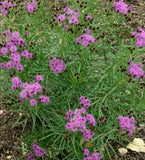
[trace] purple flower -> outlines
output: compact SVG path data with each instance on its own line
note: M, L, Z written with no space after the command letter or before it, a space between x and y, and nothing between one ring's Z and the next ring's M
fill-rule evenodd
M20 59L21 59L19 55L14 55L12 58L12 59L14 62L14 63L18 65L20 63Z
M89 42L88 41L84 41L83 43L84 47L85 47L89 46Z
M11 35L10 34L10 31L6 31L4 34L7 36Z
M26 7L29 3L25 1L24 5L26 5Z
M67 112L69 116L70 116L74 113L70 110Z
M9 5L8 3L10 2L6 1L5 2L1 2L0 5L1 11L6 17L8 14L8 12L6 10L9 8L17 6L14 4L13 3Z
M41 82L43 79L41 75L37 75L37 76L33 78L35 79L39 82Z
M128 5L123 2L123 0L119 0L119 2L114 2L113 4L115 8L114 12L115 11L119 11L119 12L127 15L128 13L127 14L128 10Z
M82 131L83 134L86 141L90 139L94 134L93 132L86 129L86 124L87 120L91 122L90 123L91 125L95 125L95 121L94 117L90 114L89 113L86 117L81 115L82 112L82 114L86 113L86 110L83 108L79 109L75 109L75 110L73 113L70 109L65 115L64 118L66 119L70 119L68 123L66 125L66 129L70 130L74 132L76 132L78 130ZM75 115L71 118L70 117L70 116L74 115L73 114Z
M66 129L71 129L72 128L72 124L71 123L67 123L66 125Z
M23 65L19 64L18 64L16 68L18 71L22 71L23 69Z
M92 153L92 156L90 157L88 157L89 153L89 150L87 149L84 150L84 155L87 156L83 159L86 160L100 160L101 157L102 159L102 155L99 153L94 153L96 152Z
M92 17L88 15L86 18L87 20L91 21L92 19Z
M31 99L30 102L31 106L33 106L37 104L37 101L35 99Z
M90 35L86 34L83 34L82 36L76 39L77 43L81 43L81 41L85 48L86 47L90 45L90 42L95 43L96 45L97 41L95 41L94 37ZM84 31L89 32L89 30L87 29Z
M92 153L92 157L96 160L100 160L101 157L102 159L102 155L99 153L94 153L96 152Z
M30 13L34 11L34 6L32 4L28 4L26 8L27 11L30 12Z
M135 121L134 117L131 117L130 120L130 122L134 123Z
M40 101L45 103L46 104L50 103L49 102L49 98L42 95L40 96L39 97Z
M18 88L22 85L22 82L18 80L20 79L17 77L13 77L15 78L12 78L13 85L12 86L13 91L14 90Z
M82 39L81 41L81 38L78 38L76 39L77 43L81 43Z
M78 12L75 12L75 17L79 17L79 16Z
M62 60L58 60L55 58L53 58L50 65L51 65L52 70L56 73L60 73L61 71L66 69L66 66L63 65L63 61Z
M84 155L87 156L89 155L89 150L88 149L84 149Z
M8 51L7 52L7 48L3 48L2 47L1 52L2 55L6 55Z
M128 129L128 135L132 135L133 131L134 129L135 131L135 127L133 123L134 123L134 119L132 116L130 120L128 117L125 117L119 116L118 119L119 122L121 127L125 129ZM121 130L120 130L121 132L123 131Z
M28 51L24 50L21 52L21 54L23 57L27 57L29 53Z
M32 147L33 149L33 151L31 153L30 160L31 160L32 156L33 158L34 152L38 158L39 157L40 157L46 154L46 151L38 146L37 143L38 142L34 142Z
M83 108L81 108L80 112L83 114L87 113L85 112L87 111Z
M115 8L112 10L116 11L120 11L119 12L124 14L127 15L128 13L126 12L130 11L129 12L133 10L133 8L128 6L128 5L123 2L123 0L119 0L118 2L114 2L113 4Z
M17 51L17 47L14 45L13 44L10 48L11 53L12 52L16 52Z
M28 34L27 31L23 34L26 35Z
M34 1L32 1L31 5L35 8L36 8L36 2Z
M19 37L19 33L18 32L14 32L13 34L12 32L12 36L15 38L18 38Z
M65 19L65 15L59 15L58 19L56 19L60 22L64 20Z
M90 100L87 99L87 96L86 98L83 96L81 96L80 99L81 100L80 104L81 104L87 108L88 108L90 104Z
M85 33L89 33L89 29L85 29L84 31Z
M134 31L132 35L136 38L137 38L138 34L135 32Z
M1 70L3 68L5 68L5 64L2 62L0 65Z
M140 78L140 74L144 79L145 76L144 71L141 69L142 65L141 63L137 64L132 65L134 66L129 65L131 66L128 66L128 68L131 74L135 76L135 78L138 78L136 79Z
M7 63L6 66L7 69L12 69L10 68L14 67L14 63L11 61Z
M76 9L76 12L79 12L79 9Z
M63 10L65 10L67 14L72 15L73 13L71 9L67 7Z
M66 25L61 26L66 30L68 29L68 26Z
M29 155L27 160L32 160L33 156L33 153Z
M131 58L128 62L128 64L131 64L132 63L132 59Z

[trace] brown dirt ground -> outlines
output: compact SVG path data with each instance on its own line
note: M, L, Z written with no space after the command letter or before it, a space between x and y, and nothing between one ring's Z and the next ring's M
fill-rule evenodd
M19 115L18 113L14 113L9 110L2 102L2 100L0 100L0 110L4 110L4 114L2 115L0 115L0 160L17 160L22 156L22 152L19 151L19 148L21 145L20 137L22 136L22 128L24 128L20 125L13 128L12 127L12 126L17 119L18 119ZM138 13L134 15L131 22L129 22L132 27L133 28L134 28L136 32L136 29L139 28L145 29L145 27L143 26L145 23L145 1L143 0L127 0L126 2L131 5L135 9L131 12L136 13ZM118 155L117 159L120 160L145 160L145 153L139 153L129 150L128 149L128 153L126 155L122 156L118 153ZM143 126L139 128L138 129L139 133L136 137L142 138L145 142L145 127ZM114 147L120 148L120 146L119 145L114 143ZM112 156L112 160L114 160L117 158L113 157Z

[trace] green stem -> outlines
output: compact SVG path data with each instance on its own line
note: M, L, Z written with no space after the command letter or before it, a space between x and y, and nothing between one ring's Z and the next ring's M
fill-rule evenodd
M63 34L63 36L60 48L60 53L61 51L62 53L61 54L64 59L65 57L65 56L63 52L62 51L63 49L64 41L66 33L66 31L64 31Z
M93 105L96 104L96 103L101 101L103 103L107 97L113 93L118 87L122 85L126 82L127 82L129 78L125 80L123 80L116 85L111 91L104 96L104 98L100 99L93 103Z

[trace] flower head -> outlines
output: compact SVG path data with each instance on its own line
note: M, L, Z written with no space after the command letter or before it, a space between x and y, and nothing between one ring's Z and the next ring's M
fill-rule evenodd
M19 32L16 32L12 33L13 38L18 38L19 36Z
M128 5L123 2L123 0L119 0L118 2L114 2L113 5L115 8L112 10L117 11L118 11L123 14L127 15L128 13L128 11L132 11L133 9L133 8L128 6Z
M41 75L36 75L38 76L34 77L38 82L41 82L43 79Z
M132 67L131 65L129 66L128 67L130 73L136 77L134 78L138 78L136 79L140 78L141 75L144 79L145 76L144 71L141 69L142 65L141 63L137 63L139 64L134 64Z
M59 15L58 19L56 19L60 22L64 20L65 19L65 15Z
M27 11L29 12L33 12L34 10L34 6L30 4L28 4L26 8Z
M7 36L11 35L10 34L10 31L6 31L4 34Z
M61 71L66 69L66 66L63 65L63 61L62 60L58 60L55 58L53 58L50 65L51 65L52 70L56 73L60 73Z
M30 102L31 106L33 106L37 104L37 101L35 99L31 99Z
M119 122L121 127L124 129L128 129L128 135L132 135L133 131L134 129L135 131L135 127L133 123L135 122L134 118L132 116L131 118L119 116L118 118L118 122ZM122 130L121 131L122 133Z
M67 14L72 15L73 13L71 9L67 7L65 7L64 10L65 10Z
M8 52L7 48L2 48L1 51L0 55L6 55Z

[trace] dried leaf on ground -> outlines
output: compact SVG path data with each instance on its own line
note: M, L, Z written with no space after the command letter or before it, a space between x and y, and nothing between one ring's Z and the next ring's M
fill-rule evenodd
M127 154L128 150L125 148L119 148L118 150L119 152L122 156L126 154Z
M127 146L127 148L133 151L140 152L145 152L145 144L143 140L139 138L135 138L131 144L130 142Z

